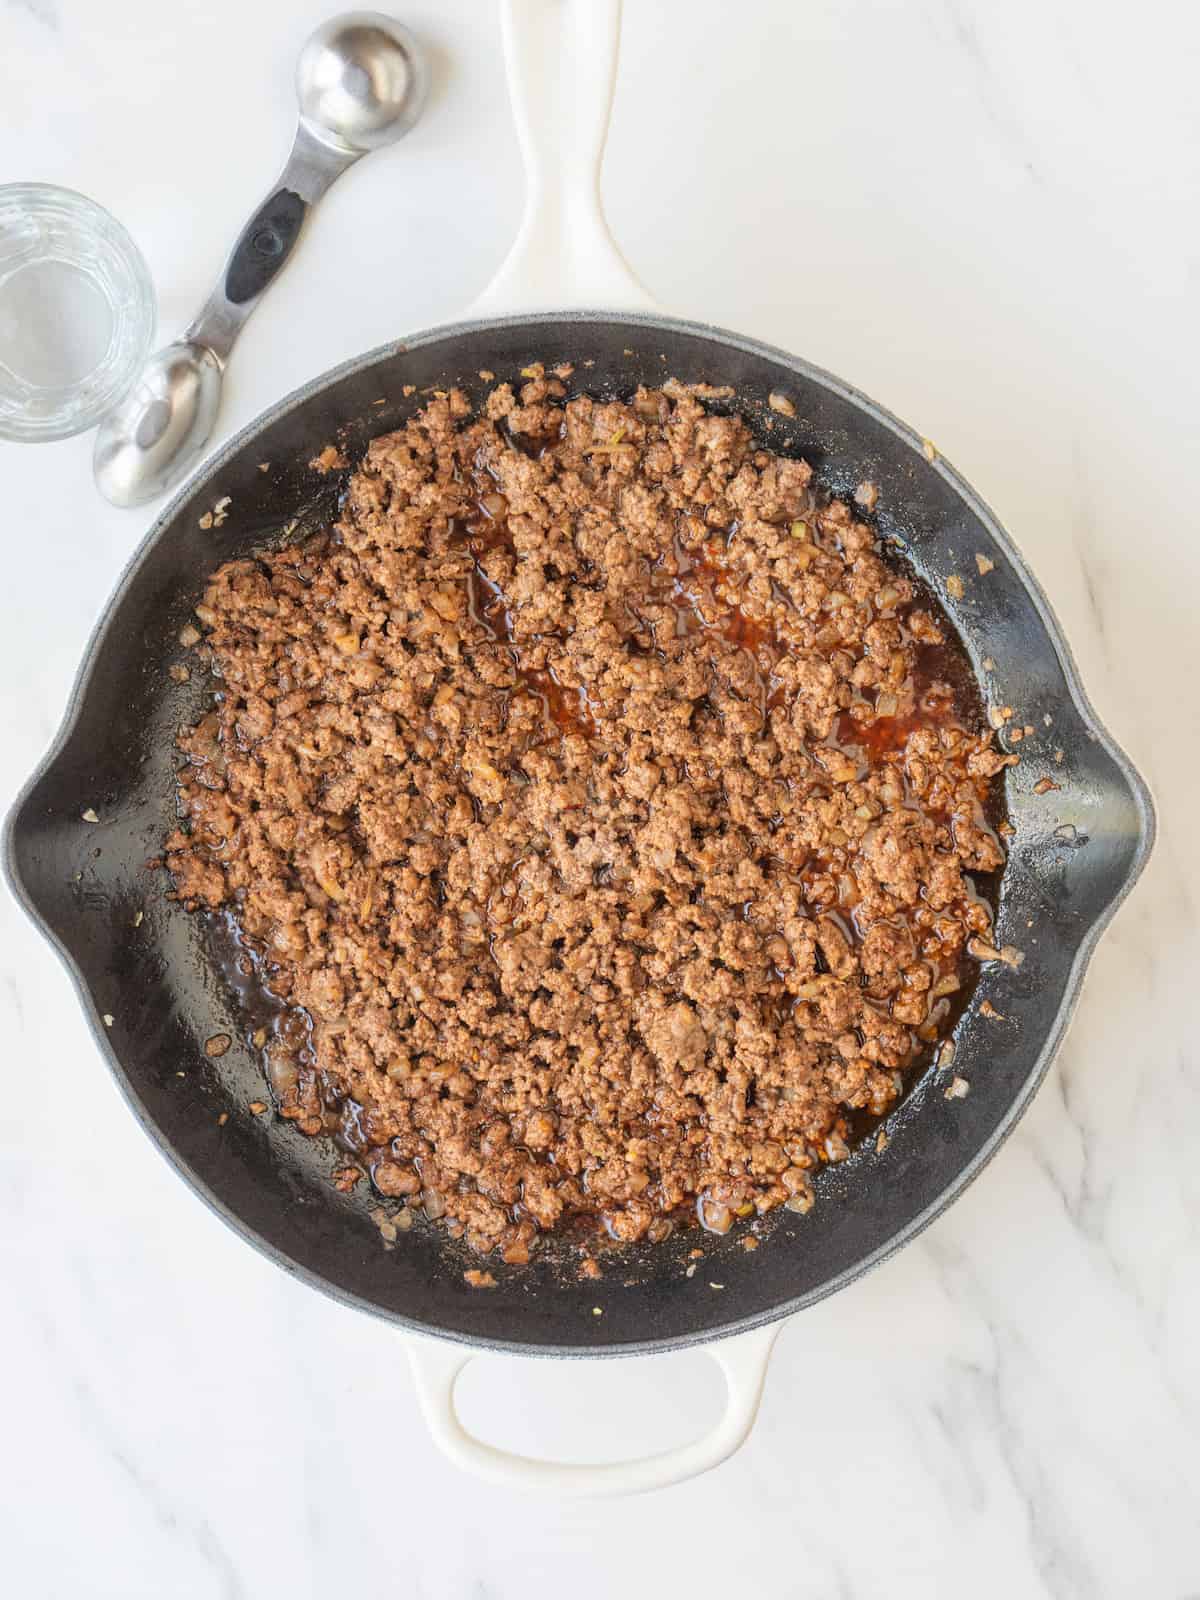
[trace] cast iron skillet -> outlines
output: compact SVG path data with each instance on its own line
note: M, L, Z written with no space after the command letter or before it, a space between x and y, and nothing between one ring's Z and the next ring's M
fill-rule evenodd
M223 448L162 513L131 561L88 647L60 736L13 809L4 844L12 888L63 958L111 1067L136 1116L181 1174L228 1223L287 1271L340 1299L414 1330L496 1349L567 1356L630 1354L684 1346L772 1323L842 1286L912 1238L977 1175L1029 1103L1063 1034L1097 938L1146 862L1155 826L1146 787L1094 716L1050 607L1006 534L965 482L904 425L840 381L785 353L713 328L657 316L585 311L496 318L431 330L353 361L291 395ZM330 512L339 486L304 465L336 438L352 462L372 437L397 427L422 404L421 390L458 383L480 398L482 368L508 379L533 360L574 363L573 388L610 396L666 377L733 385L735 401L773 449L805 456L832 490L848 493L865 478L879 485L879 534L898 543L949 614L965 643L987 700L1036 730L1005 777L1007 810L1015 829L1001 886L996 941L1024 951L1021 966L988 965L958 1028L954 1072L971 1084L966 1099L945 1099L949 1074L931 1070L888 1119L885 1149L871 1141L817 1179L818 1205L805 1217L779 1212L760 1250L744 1253L737 1229L723 1239L699 1234L707 1258L687 1277L695 1233L637 1252L599 1282L573 1282L548 1256L521 1270L497 1268L498 1286L485 1294L464 1285L462 1257L434 1230L415 1229L386 1252L364 1194L338 1195L327 1182L333 1153L274 1117L248 1115L248 1102L266 1096L235 1005L213 968L201 923L166 902L164 875L147 869L173 816L174 731L198 715L209 690L198 676L179 685L167 669L186 658L177 638L214 567ZM207 1060L202 1043L222 1030L238 1041L221 1060ZM201 515L228 495L226 520L204 530ZM794 418L770 410L767 396L781 391L795 404Z
M785 1314L838 1287L908 1239L973 1178L1029 1101L1060 1038L1096 937L1144 863L1153 826L1145 788L1090 711L1048 605L994 518L945 462L926 460L918 437L837 380L775 350L714 330L660 318L593 315L516 318L432 331L360 359L296 393L228 445L156 523L129 566L88 649L62 733L10 818L6 853L14 890L63 955L92 1018L115 1017L96 1033L140 1119L176 1164L226 1218L291 1271L406 1325L504 1348L612 1354L687 1343ZM804 1218L781 1212L768 1247L747 1255L736 1234L703 1238L709 1258L691 1281L682 1275L695 1235L677 1234L639 1259L630 1289L616 1276L574 1286L550 1263L507 1272L490 1294L469 1290L436 1233L415 1231L388 1254L367 1214L370 1196L339 1196L328 1185L331 1152L277 1119L248 1117L245 1106L265 1092L259 1071L240 1043L218 1062L204 1057L203 1041L224 1029L240 1040L246 1030L211 965L201 923L166 902L164 875L146 869L173 817L174 730L198 716L211 686L172 681L167 667L190 659L177 640L212 568L261 544L297 516L317 521L335 491L302 465L339 437L352 460L372 436L391 430L422 403L400 390L458 383L481 396L480 367L511 376L533 360L573 360L587 390L610 395L663 377L732 383L743 413L776 422L769 442L810 459L824 483L846 492L867 477L880 485L879 531L899 541L958 627L991 704L1010 705L1036 732L1006 776L1007 811L1016 829L1002 883L996 941L1025 951L1021 967L988 966L958 1030L954 1071L971 1082L966 1099L945 1100L946 1077L930 1073L889 1120L886 1150L868 1146L818 1179L818 1205ZM201 530L200 516L223 495L232 497L223 526ZM795 401L796 419L778 417L765 402L780 390ZM961 601L946 590L952 573L964 581ZM986 998L1004 1020L979 1014ZM976 553L996 564L980 577Z

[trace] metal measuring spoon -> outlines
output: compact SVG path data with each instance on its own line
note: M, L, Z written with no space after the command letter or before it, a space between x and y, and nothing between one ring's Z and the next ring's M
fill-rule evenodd
M400 138L418 121L427 95L429 72L425 55L407 28L379 13L355 12L337 17L316 30L301 50L295 78L300 115L293 150L272 193L246 224L205 307L179 340L151 356L131 392L101 423L94 449L94 481L109 502L126 507L152 499L182 477L200 456L212 430L219 403L224 366L240 330L293 249L307 213L329 186L359 158Z

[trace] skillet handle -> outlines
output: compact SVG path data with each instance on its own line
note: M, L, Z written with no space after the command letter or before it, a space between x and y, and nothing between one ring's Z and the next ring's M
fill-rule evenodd
M630 1461L599 1464L559 1463L512 1454L479 1440L464 1429L454 1406L454 1388L458 1376L476 1352L465 1347L434 1339L414 1338L407 1341L418 1400L435 1443L457 1467L498 1485L573 1498L617 1497L644 1493L693 1478L720 1464L744 1443L756 1418L771 1352L781 1324L776 1323L701 1347L723 1370L727 1388L724 1411L718 1423L703 1437L662 1453Z
M481 316L564 308L653 310L654 305L624 260L608 230L600 198L599 173L609 122L620 38L621 0L501 0L501 23L510 96L527 179L526 205L519 233L498 273L471 310Z

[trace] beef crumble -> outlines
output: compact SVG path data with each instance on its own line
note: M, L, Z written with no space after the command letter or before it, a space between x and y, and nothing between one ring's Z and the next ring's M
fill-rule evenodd
M402 1197L478 1248L523 1263L540 1233L572 1217L594 1217L619 1241L664 1238L683 1207L721 1233L739 1216L810 1205L813 1168L847 1153L854 1113L886 1113L970 976L969 940L990 933L990 910L971 882L1004 859L983 807L1004 756L955 696L947 669L959 647L851 507L817 492L809 465L758 449L743 418L711 414L681 385L639 390L630 403L567 397L562 380L533 367L519 391L499 385L476 417L462 392L439 393L406 427L370 445L334 527L307 542L222 566L196 609L218 686L212 711L179 736L181 826L167 841L167 862L183 905L225 914L281 1011L265 1049L279 1112L307 1135L333 1131L385 1197Z

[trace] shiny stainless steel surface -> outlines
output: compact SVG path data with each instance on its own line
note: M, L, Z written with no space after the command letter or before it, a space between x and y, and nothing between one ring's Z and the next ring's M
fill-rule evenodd
M223 370L239 332L292 251L309 210L339 176L364 155L398 140L416 124L427 98L429 71L422 48L404 26L378 13L356 12L336 17L315 30L300 52L296 75L299 120L292 151L272 191L244 227L205 306L180 339L151 356L127 398L104 419L97 436L92 464L97 487L112 504L130 506L155 498L185 475L203 453L219 408Z

